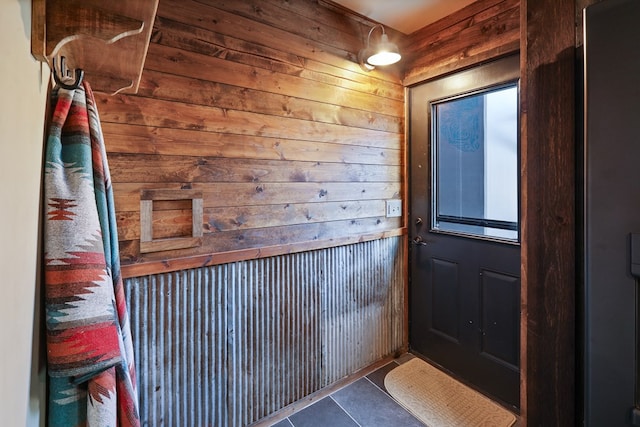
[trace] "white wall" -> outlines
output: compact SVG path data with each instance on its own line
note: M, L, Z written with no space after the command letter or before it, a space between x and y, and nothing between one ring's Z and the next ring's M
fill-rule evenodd
M30 53L31 0L1 0L0 8L0 230L0 425L10 426L39 425L39 412L38 387L30 394L34 308L38 255L38 232L44 113L48 75L48 69L35 60ZM34 377L34 384L41 384L44 379L40 372L40 377Z

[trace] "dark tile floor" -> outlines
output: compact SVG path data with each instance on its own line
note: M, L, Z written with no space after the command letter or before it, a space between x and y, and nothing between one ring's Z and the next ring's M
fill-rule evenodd
M384 384L385 374L404 361L400 360L392 362L364 377L273 425L273 427L383 427L424 427L425 425L400 406L386 391Z
M425 427L425 425L408 412L391 397L384 386L384 379L387 373L401 364L415 357L411 353L407 353L375 371L307 407L272 425L272 427L393 427L401 426L406 427ZM518 416L516 422L512 427L521 427L521 421Z

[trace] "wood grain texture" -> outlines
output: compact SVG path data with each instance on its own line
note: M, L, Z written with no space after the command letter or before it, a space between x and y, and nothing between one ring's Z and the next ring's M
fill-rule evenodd
M337 220L360 219L371 217L381 217L385 215L385 201L381 200L356 201L313 203L281 204L262 206L234 206L209 208L203 209L202 225L204 224L203 233L207 234L223 231L282 226L300 224L307 224ZM155 201L153 215L153 234L162 237L171 237L185 235L191 231L192 213L187 203L180 206L173 204L164 205ZM142 220L141 213L135 212L122 212L118 217L118 222L121 232L119 236L121 240L134 240L142 237L140 224Z
M292 225L278 227L256 228L244 230L232 230L205 234L202 239L202 245L195 248L170 250L145 254L141 253L139 240L120 241L121 249L120 253L123 264L149 262L165 262L170 259L209 255L214 253L253 249L259 249L264 246L283 245L308 242L321 241L329 242L333 240L340 241L345 237L353 236L357 241L359 236L372 234L385 235L386 232L401 228L401 220L397 218L371 217L370 218ZM265 241L269 241L272 245L264 245Z
M184 190L170 190L160 189L158 190L145 190L141 192L140 200L145 200L159 201L176 200L186 200L201 199L203 194L199 191L183 189Z
M381 200L400 197L401 186L399 182L333 183L296 182L284 183L216 183L212 185L205 183L182 184L177 182L170 185L166 183L157 184L137 183L113 183L114 197L117 211L137 211L140 198L140 190L149 189L169 188L173 189L190 188L201 190L203 194L204 207L239 206L251 206L294 203L321 203L334 201Z
M202 192L193 190L174 190L161 189L157 190L141 190L140 201L139 229L140 253L160 252L197 247L202 244L203 228L203 207ZM162 208L164 202L184 201L190 204L189 216L187 222L187 227L175 227L175 220L170 221L171 228L166 232L158 232L157 223L161 223L154 212L166 211L166 207ZM178 203L182 206L186 203Z
M149 199L150 200L145 200L141 198L140 204L139 227L140 233L139 238L141 242L148 242L153 240L153 201Z
M269 115L310 120L327 123L398 133L402 131L403 121L401 117L386 115L378 112L363 110L349 106L343 106L276 93L262 92L258 90L199 79L167 74L151 70L146 70L143 76L138 94L143 96L170 101L187 102L191 104L254 112Z
M37 59L51 64L54 57L65 56L69 70L80 68L84 70L86 79L91 83L93 89L112 93L118 91L133 93L137 92L159 0L149 0L130 2L104 2L92 0L38 0L34 3L32 29L32 53Z
M330 247L357 243L397 236L406 236L407 232L406 227L378 233L346 236L324 240L308 241L268 246L262 246L258 248L240 249L230 251L213 253L202 255L190 255L183 257L174 257L135 263L128 263L122 266L122 274L126 277L134 277L143 276L160 272L169 272L194 268L194 266L206 266L280 255L297 252L313 250Z
M109 145L113 153L134 154L146 155L151 154L175 156L192 156L207 161L214 157L239 161L243 159L303 161L330 163L357 164L402 165L401 147L384 148L320 142L286 138L273 138L261 136L251 136L167 128L134 126L116 123L103 123L103 131L109 134ZM124 172L122 173L135 173L135 171ZM162 165L170 168L172 165ZM180 159L173 159L178 163ZM300 137L305 135L294 135Z
M575 143L575 0L522 0L521 20L522 28L521 67L523 71L521 85L522 219L522 293L523 297L522 318L522 356L523 392L521 397L523 414L528 426L575 426L575 241Z
M397 148L398 135L388 132L317 122L308 120L266 115L257 113L196 105L183 102L170 102L148 98L117 95L102 99L99 103L102 122L134 124L140 126L159 127L248 136L263 136L273 138L286 138L291 136L291 129L297 129L296 136L313 141L388 148Z
M522 66L522 192L523 264L522 407L524 423L531 426L574 425L574 242L574 85L575 0L477 0L467 7L404 38L395 34L405 57L400 65L363 74L354 58L372 24L319 1L295 0L200 1L161 0L138 96L114 96L96 92L112 169L125 278L407 234L403 219L384 217L384 199L405 197L404 87L521 50ZM140 252L140 190L166 188L203 191L202 246L147 255ZM155 202L154 229L162 236L184 235L191 231L191 211L188 205Z
M229 159L205 156L133 155L116 153L109 158L114 171L112 177L120 182L129 182L150 183L171 180L182 182L330 182L383 182L400 173L401 169L397 152L392 152L387 156L384 150L377 149L373 153L357 150L350 158L354 163L344 163L344 157L334 162L325 159L325 154L319 151L317 162L288 160L288 169L282 169L280 160L243 159ZM380 165L374 169L369 166L372 164ZM309 158L313 157L315 152L310 152ZM140 166L140 160L144 160L144 164ZM178 144L176 150L181 149ZM369 160L368 164L363 162Z
M520 44L520 23L519 0L480 0L430 25L411 34L406 57L405 73L403 82L407 86L502 56L517 52Z
M174 238L155 239L150 241L140 241L139 251L144 254L158 252L163 252L199 247L202 243L202 238L190 237L178 237Z
M252 257L255 250L280 246L300 249L317 247L318 242L356 242L362 236L384 236L404 226L402 219L385 217L385 200L402 196L404 160L404 91L397 67L387 71L363 72L354 60L372 23L309 0L286 1L160 0L139 92L134 96L96 93L111 169L125 275L127 264L136 264L136 271L163 271L171 259L193 260L198 267L202 256L225 261L227 251ZM188 190L202 192L202 245L194 248L161 247L162 252L143 253L148 248L141 244L140 194L164 189L173 191ZM167 240L191 234L191 206L175 201L153 201L153 237Z

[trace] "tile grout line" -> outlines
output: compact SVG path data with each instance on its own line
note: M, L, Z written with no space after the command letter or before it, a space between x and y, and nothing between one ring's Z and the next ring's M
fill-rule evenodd
M368 375L363 376L359 379L366 379L370 383L377 389L379 390L397 405L403 409L408 412L389 392L379 386L368 377ZM356 423L358 427L367 427L361 425L358 421L354 419L352 415L333 398L333 394L340 390L339 389L324 397L329 397L333 402L337 404L340 409L345 413ZM291 427L296 427L294 423L288 416L280 421L286 420ZM393 360L388 363L395 363L397 368L399 366L402 364L394 360ZM384 365L378 369L380 369L387 365ZM416 417L409 413L411 415L415 418ZM373 370L370 374L374 372ZM345 389L348 385L344 387Z
M397 401L388 391L384 390L381 388L379 386L366 376L364 377L379 390L381 391L390 399L397 405L407 412L410 415L414 418L421 423L425 425L425 427L430 427L427 425L419 419L406 408Z
M386 394L388 396L392 397L389 392L383 389L375 383L372 380L365 376L364 378L365 378L375 387L379 390ZM396 400L394 399L393 399L394 401Z
M354 419L352 415L338 402L334 399L332 395L331 395L328 397L335 402L342 411L346 414L355 422L358 427L363 427L358 421Z

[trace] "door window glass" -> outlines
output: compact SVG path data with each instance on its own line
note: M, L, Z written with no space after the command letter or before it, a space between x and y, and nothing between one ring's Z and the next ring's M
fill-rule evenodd
M518 95L517 84L513 83L477 93L436 102L431 105L432 128L433 198L432 230L467 234L514 241L518 241Z

